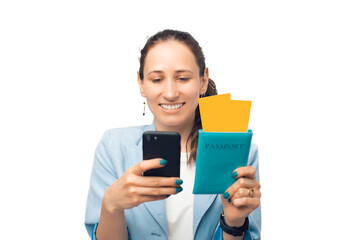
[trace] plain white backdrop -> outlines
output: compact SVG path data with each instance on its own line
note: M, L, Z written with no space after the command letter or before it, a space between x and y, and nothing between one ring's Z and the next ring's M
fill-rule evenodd
M249 126L254 132L253 141L259 145L262 191L263 239L360 239L358 231L360 208L359 186L360 180L359 128L360 32L359 1L229 1L224 3L207 1L73 1L5 1L0 2L0 192L0 216L1 239L88 239L84 224L85 206L95 148L103 133L110 128L149 124L153 120L148 108L142 117L143 100L139 93L136 76L139 53L148 36L166 28L188 31L198 40L203 49L211 77L217 84L219 93L231 93L233 99L253 101Z

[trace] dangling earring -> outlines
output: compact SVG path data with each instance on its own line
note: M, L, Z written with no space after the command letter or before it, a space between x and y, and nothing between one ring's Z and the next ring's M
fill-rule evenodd
M203 94L201 94L200 97L201 98L205 97L205 93Z
M143 103L144 105L143 116L145 116L145 100Z

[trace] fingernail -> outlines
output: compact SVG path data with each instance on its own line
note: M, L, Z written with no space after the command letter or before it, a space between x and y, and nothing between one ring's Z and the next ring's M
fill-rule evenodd
M167 164L167 160L163 159L162 159L158 162L160 162L160 165L166 165Z
M176 190L177 193L182 191L184 189L181 187L177 187Z
M235 170L235 172L232 172L232 177L235 178L239 175L238 174Z
M230 199L229 197L228 202L231 203L231 198Z
M184 182L180 179L177 179L175 182L176 185L180 185Z
M224 198L227 199L228 198L230 194L227 192L224 194Z

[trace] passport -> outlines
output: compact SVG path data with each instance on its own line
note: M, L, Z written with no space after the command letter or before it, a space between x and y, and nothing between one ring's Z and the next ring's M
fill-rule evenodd
M242 132L205 132L200 129L199 132L199 137L196 164L195 181L194 183L193 194L222 194L237 180L232 177L232 173L236 168L247 166L251 143L252 135L252 131L248 130L246 133Z
M252 137L252 130L248 130L248 126L251 106L251 101L235 100L231 100L230 93L225 94L199 98L199 107L203 129L199 129L199 135L196 162L196 168L193 194L222 194L237 180L231 176L233 172L236 168L247 166Z

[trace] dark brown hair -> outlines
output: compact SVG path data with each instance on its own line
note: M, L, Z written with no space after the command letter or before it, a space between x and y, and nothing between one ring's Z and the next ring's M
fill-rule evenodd
M157 33L149 38L141 51L139 73L140 78L142 81L144 76L143 74L145 59L150 48L157 44L157 43L172 40L178 41L183 43L187 45L194 55L199 68L200 77L204 77L204 71L206 67L205 62L205 58L201 48L199 44L189 33L175 30L166 29ZM186 143L186 148L189 140L191 141L190 144L191 149L190 152L190 158L188 159L188 163L192 162L195 163L196 159L198 140L198 130L202 128L202 124L200 115L199 106L196 107L195 114L194 124ZM217 95L217 92L215 82L209 78L208 87L205 96Z

